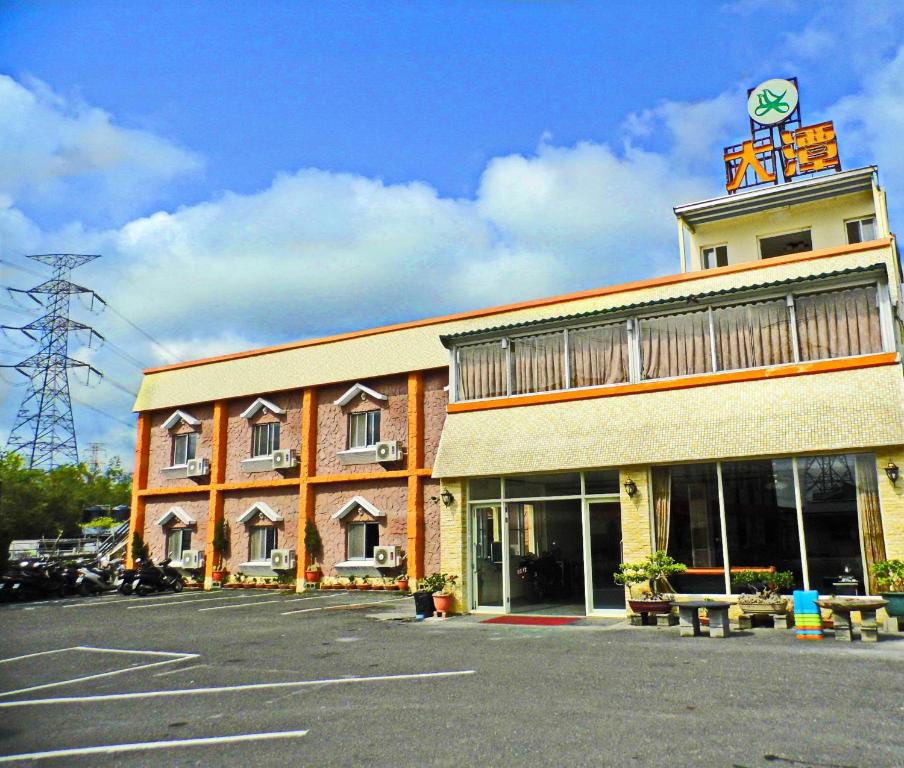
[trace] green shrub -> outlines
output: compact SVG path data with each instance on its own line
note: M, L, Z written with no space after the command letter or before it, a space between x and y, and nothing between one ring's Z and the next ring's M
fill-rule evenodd
M637 584L646 584L649 592L649 599L655 600L663 599L663 593L674 591L669 582L668 577L685 571L687 566L676 561L663 550L658 550L639 563L621 563L617 572L613 574L616 583L622 585L629 586Z
M880 591L889 592L904 592L904 561L896 559L882 561L876 562L872 567L873 573L875 577Z

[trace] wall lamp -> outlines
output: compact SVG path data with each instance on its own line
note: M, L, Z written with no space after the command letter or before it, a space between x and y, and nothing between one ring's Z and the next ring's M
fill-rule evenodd
M455 499L449 490L444 488L440 495L443 505L447 507L451 506Z
M887 476L892 483L895 484L899 476L899 467L890 460L884 468L884 470Z
M629 497L633 497L637 492L638 489L636 483L629 477L623 484L625 491Z

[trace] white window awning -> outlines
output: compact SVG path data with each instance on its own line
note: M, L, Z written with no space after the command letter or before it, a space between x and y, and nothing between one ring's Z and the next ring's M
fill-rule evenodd
M157 526L163 526L165 525L175 518L184 525L188 526L196 524L196 520L182 509L180 506L173 506L162 516L157 521Z
M381 401L387 401L388 397L360 383L356 383L339 398L333 404L340 406L345 406L357 396L364 394Z
M247 409L240 414L242 418L249 419L256 415L261 409L266 409L272 413L277 415L281 415L285 414L285 410L263 398L257 398Z
M332 515L332 519L341 519L354 510L359 507L374 517L385 517L385 513L380 510L362 496L355 496Z
M257 516L262 515L272 522L281 522L284 518L272 509L269 505L264 502L256 502L247 509L242 515L237 518L237 522L242 523L246 523L251 521Z
M190 426L194 427L199 425L200 421L186 412L181 410L176 410L163 422L162 427L166 430L170 430L177 426L181 422L183 422Z

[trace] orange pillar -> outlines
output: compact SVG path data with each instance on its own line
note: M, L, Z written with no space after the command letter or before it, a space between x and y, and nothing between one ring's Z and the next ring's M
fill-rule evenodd
M424 540L423 480L416 471L424 466L424 395L422 374L417 372L408 374L408 426L407 455L408 486L407 503L407 556L408 576L413 579L421 579L424 575Z
M146 413L139 413L138 417L134 468L133 475L129 533L126 549L126 564L130 569L134 564L131 550L133 537L136 532L144 536L146 499L140 493L147 488L150 442L150 415Z
M310 388L303 390L302 401L301 448L299 460L299 503L298 514L296 591L304 591L304 567L314 560L314 553L307 552L304 539L306 521L314 519L314 486L307 481L316 474L317 412L317 394L315 389Z
M205 576L204 581L205 589L210 589L212 585L212 575L215 564L215 554L213 548L213 535L215 527L223 516L223 492L217 487L224 482L227 451L228 429L227 402L223 401L215 401L213 409L212 430L212 450L210 470L210 483L208 517L207 539L205 547Z

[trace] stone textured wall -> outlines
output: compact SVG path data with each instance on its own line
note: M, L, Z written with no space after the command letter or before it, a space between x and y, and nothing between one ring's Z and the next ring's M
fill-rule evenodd
M275 524L278 531L277 538L277 548L297 549L298 523L298 494L296 489L264 488L252 491L248 490L237 493L227 493L224 500L224 516L228 524L230 536L230 548L225 568L234 574L241 563L248 561L249 557L250 529L257 521L250 523L240 523L236 521L254 502L264 502L285 519Z
M245 410L257 399L257 395L230 401L227 407L228 420L227 435L226 482L262 481L299 476L299 467L281 471L273 470L262 472L249 473L243 470L241 461L251 457L253 425L274 422L280 422L280 449L294 449L299 453L301 446L301 391L259 395L287 412L282 415L270 414L264 415L262 409L250 419L243 418L240 414Z
M175 527L183 527L175 518L163 527L156 522L174 506L181 507L187 514L195 519L196 523L189 527L192 532L191 548L204 550L208 535L208 505L207 494L189 496L179 495L156 497L148 500L146 507L144 538L149 547L151 558L157 562L165 558L165 548L166 532Z
M448 370L442 370L428 373L424 375L424 462L426 467L432 467L435 460L443 427L446 417L446 412L448 401L448 392L444 390L448 383Z
M172 414L175 409L151 413L148 487L183 487L193 485L206 485L210 477L169 479L163 477L161 470L171 465L172 453L172 435L198 432L197 457L210 459L212 455L212 422L213 408L211 404L183 407L183 411L201 422L196 428L182 423L170 430L164 429L162 425Z
M357 396L345 406L335 405L334 401L343 395L355 382L348 382L338 385L324 387L318 391L317 404L317 448L316 469L317 475L358 474L403 469L405 465L404 461L384 465L376 464L342 465L336 454L348 448L348 414L377 410L381 411L380 441L400 440L407 449L407 377L389 377L389 378L360 380L360 383L388 397L387 402L366 395L362 398Z
M333 484L315 487L315 521L323 543L322 561L326 575L337 575L332 566L337 562L343 561L347 558L346 529L349 522L377 522L380 526L380 546L398 546L407 551L407 480L401 479L370 482ZM361 496L385 514L385 517L372 518L369 514L352 513L341 519L333 519L332 515L355 496Z

